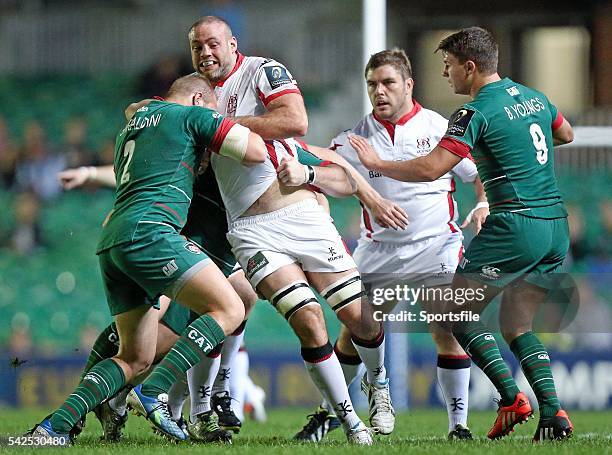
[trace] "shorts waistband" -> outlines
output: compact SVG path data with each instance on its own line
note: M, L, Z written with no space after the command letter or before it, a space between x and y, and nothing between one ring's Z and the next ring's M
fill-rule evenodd
M246 217L239 218L232 223L230 228L242 227L245 226L259 224L275 220L283 217L292 215L301 212L306 209L317 207L319 205L315 198L308 198L274 211Z

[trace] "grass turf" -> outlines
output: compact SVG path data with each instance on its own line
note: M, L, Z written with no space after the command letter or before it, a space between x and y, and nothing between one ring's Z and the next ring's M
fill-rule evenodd
M311 453L337 455L339 450L354 453L382 454L411 452L416 453L456 454L507 453L569 453L573 454L612 453L612 412L572 412L571 417L576 429L573 439L559 443L532 444L531 439L536 427L536 419L517 427L513 434L499 441L489 441L485 436L494 418L494 411L470 413L470 425L476 440L468 442L450 442L446 440L446 414L440 410L416 410L398 415L395 432L387 437L376 437L374 447L362 447L348 446L341 429L331 432L323 443L317 445L294 443L290 438L306 422L305 417L308 411L303 409L270 410L268 422L258 423L247 421L241 433L234 437L233 446L206 445L186 443L176 444L168 442L153 434L145 420L131 415L126 427L124 441L115 445L99 442L100 427L92 413L88 417L88 425L71 451L86 454L141 455L145 453L183 454L200 453L205 450L207 454L229 453L268 454L286 454L297 455ZM39 448L6 447L5 437L20 435L47 414L42 410L26 410L0 409L0 435L3 441L0 453L39 454ZM53 451L66 449L49 449Z

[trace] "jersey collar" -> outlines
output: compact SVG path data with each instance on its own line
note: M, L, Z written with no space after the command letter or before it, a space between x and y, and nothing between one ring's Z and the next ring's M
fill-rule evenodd
M214 84L215 87L222 87L226 80L234 74L238 69L241 65L244 59L244 55L237 51L237 60L235 65L231 72L228 75L228 76Z
M392 142L394 142L394 138L395 128L398 125L403 125L413 118L417 113L421 111L422 107L417 101L413 99L413 109L407 113L403 116L395 123L382 119L372 112L373 117L382 125L383 125L388 132L391 138Z

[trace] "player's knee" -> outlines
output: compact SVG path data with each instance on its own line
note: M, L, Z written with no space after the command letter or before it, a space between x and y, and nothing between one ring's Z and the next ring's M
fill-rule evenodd
M224 322L223 327L226 332L226 335L230 334L243 322L245 315L245 309L242 301L238 298L234 299L229 299L228 304L224 306L223 317Z
M271 296L270 302L282 316L289 321L291 317L299 311L301 316L304 316L306 310L310 314L318 313L322 314L318 301L314 293L306 281L296 281L280 289ZM314 310L312 307L316 307Z
M352 273L343 277L337 281L331 284L321 291L321 294L333 310L337 313L351 304L361 302L361 298L365 295L365 291L363 290L361 278L358 271Z
M452 333L445 331L433 331L431 334L433 340L436 346L438 352L440 352L451 355L463 355L465 354L463 350Z
M124 362L129 368L131 372L131 378L134 378L143 374L150 370L153 364L154 358L154 353L130 353L120 352L117 356L120 360Z

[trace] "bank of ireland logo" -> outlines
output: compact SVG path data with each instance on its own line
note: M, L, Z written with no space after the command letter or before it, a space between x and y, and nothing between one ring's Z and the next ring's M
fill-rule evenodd
M482 267L480 275L484 278L496 280L500 277L498 273L501 269L488 265L486 265Z

